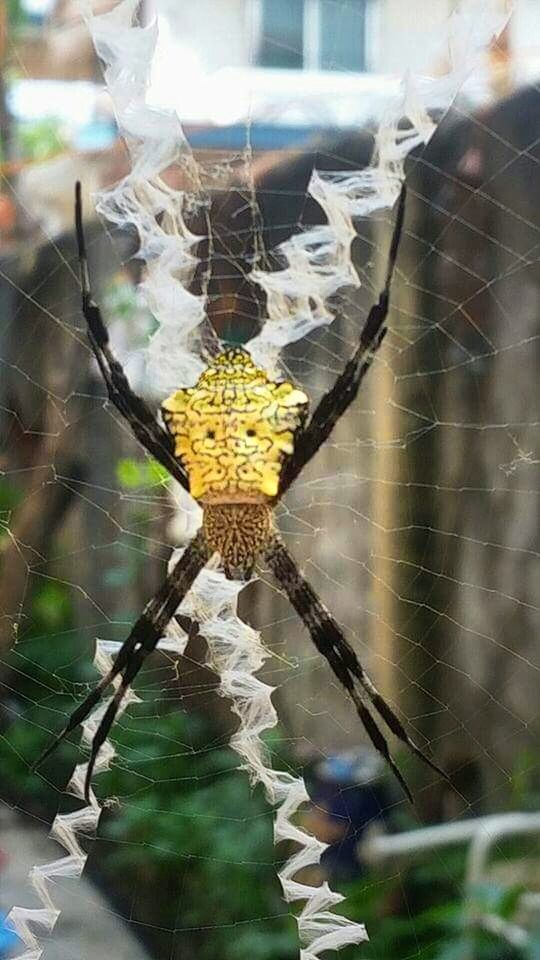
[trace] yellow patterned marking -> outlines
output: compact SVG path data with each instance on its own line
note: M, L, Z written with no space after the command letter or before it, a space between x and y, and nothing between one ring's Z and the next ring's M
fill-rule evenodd
M235 348L224 352L204 371L195 387L178 390L162 403L163 418L175 440L175 454L179 457L189 476L190 491L194 498L210 501L231 495L237 498L245 493L247 499L273 498L277 495L282 462L293 452L295 433L306 418L309 400L306 395L289 383L271 381L262 369L257 368L246 350Z

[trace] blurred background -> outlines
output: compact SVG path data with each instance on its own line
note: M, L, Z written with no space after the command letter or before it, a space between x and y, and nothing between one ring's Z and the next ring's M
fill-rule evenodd
M274 687L280 727L267 738L275 762L305 775L311 798L302 823L331 846L306 883L327 878L347 896L346 914L367 924L371 943L343 951L345 960L537 960L540 955L540 784L538 695L539 413L540 8L537 0L466 4L442 0L142 0L142 23L158 14L159 38L149 101L177 111L197 165L173 164L165 177L170 186L205 193L187 224L200 241L191 290L206 296L209 321L222 339L242 344L257 332L265 312L264 294L248 277L255 261L279 268L278 244L325 216L307 191L312 170L363 170L373 159L377 121L407 71L439 77L449 69L444 46L448 16L459 7L473 9L481 26L493 12L510 17L448 111L429 110L440 125L427 148L414 151L406 163L409 197L387 338L363 394L278 513L279 526L318 591L352 638L364 663L415 735L450 774L454 790L395 749L417 799L412 810L367 745L351 710L284 600L265 576L242 593L241 610L273 651L263 675ZM80 311L73 228L73 181L83 180L93 286L119 353L136 388L156 407L161 399L145 375L145 344L156 326L135 286L145 276L134 235L97 220L91 194L126 175L129 165L87 29L73 0L5 0L0 6L0 434L0 914L15 904L40 906L26 879L29 868L61 854L46 832L55 815L78 807L64 789L79 754L76 735L36 773L29 767L97 677L92 661L95 637L120 641L163 575L170 549L186 540L185 505L105 403L104 388L87 346ZM259 788L252 790L227 744L236 722L205 663L205 642L192 630L185 658L156 653L137 682L141 703L131 705L112 733L118 755L95 789L107 803L81 881L57 879L61 916L44 949L47 960L101 956L209 960L288 960L298 955L295 922L281 898L275 868L292 852L272 845L272 815ZM335 301L335 322L286 350L285 368L317 399L348 357L384 274L391 223L381 218L359 221L352 254L363 286ZM0 957L17 956L23 947L8 928L0 929ZM105 14L115 3L102 0L92 10Z

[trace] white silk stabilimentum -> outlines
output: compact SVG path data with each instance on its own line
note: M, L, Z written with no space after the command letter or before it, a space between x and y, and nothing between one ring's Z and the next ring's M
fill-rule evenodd
M260 736L264 731L275 726L278 718L271 699L274 689L254 676L270 654L260 641L260 635L237 616L237 597L244 584L225 580L219 571L206 569L199 577L180 608L183 614L197 621L209 647L211 664L221 678L220 693L232 702L232 708L239 718L240 724L230 743L243 759L243 766L253 783L263 783L269 801L276 809L274 836L276 843L282 841L293 842L299 847L278 874L286 902L304 901L304 906L296 915L301 945L300 960L314 960L324 951L367 940L365 926L333 913L329 908L343 901L342 895L332 892L326 882L315 888L294 880L296 874L304 868L319 863L321 855L327 846L296 824L294 818L301 805L310 799L303 780L284 771L274 770L269 764L266 748Z
M136 23L138 0L123 0L109 13L96 17L84 9L131 162L131 171L119 184L99 195L96 208L112 223L136 228L140 241L139 256L146 261L146 277L141 289L158 325L148 350L148 375L154 391L164 395L194 382L203 367L199 326L205 315L204 299L186 290L196 265L192 250L200 238L192 235L184 223L185 206L201 201L166 186L160 176L173 162L183 165L192 183L197 183L197 167L175 113L148 105L146 96L157 35L157 26L141 27ZM325 212L327 223L292 237L281 248L286 267L271 274L255 268L252 276L266 292L268 317L259 336L249 344L254 360L275 369L281 348L333 319L326 302L340 288L360 284L349 253L355 232L351 218L390 206L398 194L404 158L413 146L427 142L435 129L427 108L446 109L479 62L482 49L504 23L482 15L490 6L474 3L471 15L454 16L449 22L446 53L451 72L436 80L409 78L380 121L374 165L367 170L313 174L309 190ZM304 781L271 767L260 734L277 723L276 713L271 701L272 689L255 676L268 655L257 634L237 616L237 597L244 584L227 582L219 571L207 569L199 578L180 609L198 622L209 647L212 664L221 678L221 691L241 721L232 743L252 781L263 783L269 801L275 808L275 840L293 842L297 849L279 874L286 901L303 903L297 915L302 960L315 960L325 951L368 939L364 926L332 912L343 897L332 892L326 882L315 888L295 879L302 868L318 863L325 846L296 823L296 812L308 798ZM51 894L58 877L79 877L87 860L77 838L95 832L101 809L92 792L90 805L55 819L50 835L66 850L66 856L32 869L29 879L43 906L36 909L13 907L7 921L25 945L17 960L38 960L42 953L41 938L51 934L59 914ZM97 640L95 665L104 676L119 645ZM180 657L188 639L175 624L159 645ZM83 725L83 741L89 744L108 703L102 704ZM86 764L76 767L67 791L82 799ZM100 752L95 774L107 768L115 753L108 741ZM200 511L185 509L183 533L191 535ZM137 697L132 693L122 704L123 709ZM402 118L408 118L410 125L404 131Z

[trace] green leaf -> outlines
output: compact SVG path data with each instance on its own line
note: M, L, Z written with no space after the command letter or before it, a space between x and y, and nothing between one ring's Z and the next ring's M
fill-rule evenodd
M473 897L477 900L480 908L485 912L494 914L504 919L510 919L514 914L519 900L525 889L523 885L503 886L499 884L492 883L490 884L484 884L473 888L472 893Z
M32 602L32 613L40 619L46 630L51 631L55 629L61 629L69 618L71 613L71 604L68 590L63 584L48 580L36 593Z
M130 489L142 486L143 482L143 477L141 468L142 463L131 458L123 458L117 461L116 470L117 478L121 486Z
M162 485L168 480L169 476L168 472L156 461L152 459L140 460L136 460L132 458L122 458L118 460L116 467L116 475L120 485L126 489L135 489Z

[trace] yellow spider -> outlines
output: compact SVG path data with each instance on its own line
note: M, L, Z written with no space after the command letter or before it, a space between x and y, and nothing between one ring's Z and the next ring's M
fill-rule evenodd
M361 331L357 348L345 367L308 420L308 397L290 383L273 381L254 364L248 351L240 348L227 349L211 362L194 387L179 389L161 404L165 430L145 402L132 391L122 367L110 350L107 331L91 295L82 222L80 187L77 183L75 207L82 290L82 310L87 323L89 340L107 387L109 399L129 423L138 440L203 507L203 525L132 628L108 673L69 718L68 724L37 762L41 762L69 732L82 723L116 676L122 677L94 735L85 786L87 800L96 757L113 723L121 701L147 656L152 652L200 571L214 554L219 553L226 578L248 580L259 557L268 565L306 626L316 646L352 700L371 742L387 761L411 801L412 795L371 712L375 710L391 731L438 774L447 775L414 743L404 726L363 669L354 650L334 619L306 581L273 525L273 508L326 439L355 397L386 331L390 286L404 218L405 186L401 191L389 257L386 282Z

